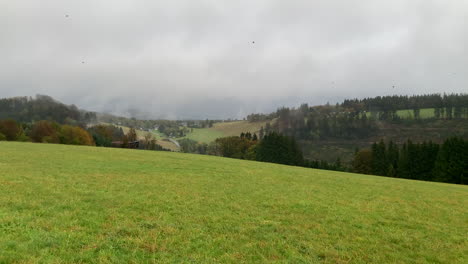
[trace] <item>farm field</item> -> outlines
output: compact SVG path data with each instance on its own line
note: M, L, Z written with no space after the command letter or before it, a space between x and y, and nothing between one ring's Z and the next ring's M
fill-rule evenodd
M0 142L0 263L189 263L379 263L468 263L468 187L464 186L335 172L208 156L179 153L47 144Z

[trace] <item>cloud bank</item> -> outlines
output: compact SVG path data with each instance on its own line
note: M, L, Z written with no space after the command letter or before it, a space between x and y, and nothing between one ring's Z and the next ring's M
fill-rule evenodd
M46 94L67 103L73 103L85 109L123 114L138 113L149 118L238 118L252 112L269 112L283 105L296 105L302 102L313 104L339 101L344 98L396 94L468 92L468 33L468 1L406 0L385 1L367 0L341 1L257 0L253 1L181 0L164 1L144 0L125 1L91 0L0 1L0 97L41 94Z

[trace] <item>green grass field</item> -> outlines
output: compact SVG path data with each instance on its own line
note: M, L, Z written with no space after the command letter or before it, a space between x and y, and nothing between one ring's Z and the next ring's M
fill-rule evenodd
M428 118L432 118L435 116L434 113L434 108L423 108L425 109L420 109L420 118L424 119ZM397 113L398 116L405 119L412 118L414 118L414 111L412 110L398 110Z
M408 109L404 110L400 110L396 111L396 113L400 118L407 119L413 119L414 117L414 111L411 109ZM428 118L432 118L435 116L434 112L434 108L423 108L425 109L420 109L420 118L424 119ZM367 112L366 115L368 117L372 117L372 113L371 112Z
M185 138L191 139L196 141L199 142L208 143L213 141L217 139L217 138L224 137L224 133L214 130L207 128L193 128L193 132L187 134Z
M45 144L0 142L0 263L232 263L468 263L468 187L326 171L191 154Z
M239 136L243 132L249 132L258 134L258 132L262 126L265 126L266 122L259 122L237 121L231 122L224 122L216 123L210 128L205 128L197 129L195 128L193 132L189 133L185 138L193 139L199 142L205 143L209 143L221 137L235 136Z

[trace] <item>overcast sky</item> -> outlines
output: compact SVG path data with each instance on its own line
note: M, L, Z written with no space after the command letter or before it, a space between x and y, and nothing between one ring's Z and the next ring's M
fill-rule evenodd
M89 110L106 111L123 114L138 113L149 117L180 118L217 118L242 117L251 112L269 112L280 106L294 106L306 102L313 105L339 101L345 98L395 94L417 94L439 92L468 92L468 1L462 0L343 0L339 1L327 0L248 0L244 1L200 0L126 0L0 0L0 97L46 94L67 103L72 103Z

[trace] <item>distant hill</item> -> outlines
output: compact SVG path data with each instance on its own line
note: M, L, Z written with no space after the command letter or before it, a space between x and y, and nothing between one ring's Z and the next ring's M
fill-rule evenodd
M90 112L78 109L75 105L67 105L55 100L52 97L44 95L37 95L34 97L17 97L0 99L0 119L13 119L19 122L28 123L43 120L55 121L61 124L84 124L96 121L96 115L94 112Z
M51 120L63 124L86 124L100 122L127 127L133 127L142 133L151 131L163 138L179 139L186 138L203 143L209 143L220 137L236 136L243 132L255 133L260 136L272 131L296 138L299 142L307 159L322 160L333 162L339 158L344 163L350 163L357 148L366 148L380 139L391 140L398 144L410 139L415 142L430 141L440 143L445 139L452 136L468 137L468 94L453 94L447 95L431 94L412 96L388 96L369 98L344 100L342 104L313 106L304 104L297 108L280 108L275 112L267 114L251 114L242 121L202 120L141 120L85 111L73 105L65 105L44 94L33 97L20 97L0 99L0 119L12 118L20 122L32 122L40 120ZM167 141L167 147L173 143ZM178 150L172 146L171 150Z
M209 156L177 153L32 143L0 142L0 205L0 263L37 263L48 262L87 263L101 262L122 263L266 263L467 263L466 217L468 213L468 190L466 186L327 171Z
M468 94L452 94L448 95L430 94L428 95L404 96L387 96L371 98L345 100L342 104L330 105L310 106L304 104L297 108L281 108L271 114L252 114L247 117L247 122L233 122L228 124L216 123L213 128L198 130L192 138L196 139L213 140L213 137L202 137L196 136L215 130L222 132L224 136L231 135L226 129L233 131L253 132L264 134L274 131L297 139L301 144L306 158L316 160L323 160L334 163L338 158L346 163L350 163L356 148L366 148L380 139L391 140L398 144L402 143L409 139L415 142L430 141L440 143L448 137L456 136L468 138Z

